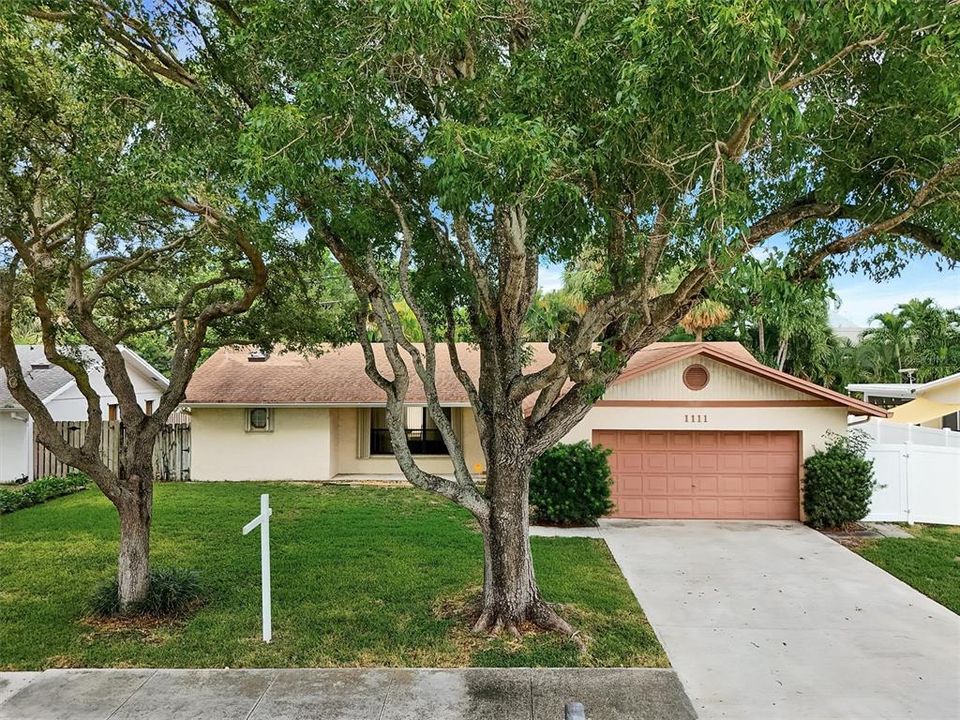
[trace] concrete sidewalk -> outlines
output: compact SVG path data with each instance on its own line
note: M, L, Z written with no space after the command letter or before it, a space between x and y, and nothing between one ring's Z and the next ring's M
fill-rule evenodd
M0 720L421 720L561 720L566 701L582 701L591 720L681 720L697 717L673 670L653 669L420 669L169 670L51 670L38 674L0 705Z

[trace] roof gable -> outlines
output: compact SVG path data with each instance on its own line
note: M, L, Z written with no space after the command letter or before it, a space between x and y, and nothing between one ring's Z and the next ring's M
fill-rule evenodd
M684 402L749 401L759 400L793 402L812 399L810 394L721 362L701 354L697 354L679 359L662 366L617 381L608 388L603 398L605 405L620 401L663 401L672 400ZM707 371L709 380L706 386L698 390L688 388L683 379L684 372L692 365L702 365Z
M17 345L17 354L28 386L46 403L61 397L84 397L76 388L75 378L67 371L48 361L42 345ZM154 385L161 390L165 389L168 383L165 377L129 348L121 347L121 351L128 369L143 378L146 383ZM84 362L93 384L101 396L110 394L103 378L103 362L90 346L85 345L71 349ZM22 409L21 405L11 395L7 386L5 372L0 368L0 409Z

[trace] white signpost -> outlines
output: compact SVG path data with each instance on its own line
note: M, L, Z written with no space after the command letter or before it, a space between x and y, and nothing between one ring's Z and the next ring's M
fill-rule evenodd
M243 527L242 534L246 535L259 526L261 541L261 571L263 640L267 643L271 642L272 636L271 592L269 530L269 519L272 514L272 510L269 506L269 494L261 494L260 499L260 514Z

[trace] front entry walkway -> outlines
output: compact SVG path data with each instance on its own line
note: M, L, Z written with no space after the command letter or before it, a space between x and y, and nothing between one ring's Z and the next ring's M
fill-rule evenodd
M566 702L582 701L591 720L691 720L696 716L673 670L662 669L381 669L195 670L52 670L36 674L17 692L0 703L0 720L418 720L556 720L563 717Z
M918 718L934 720L960 717L960 617L825 536L798 523L689 521L685 522L602 520L600 531L648 617L701 718L787 718L805 720L872 718Z

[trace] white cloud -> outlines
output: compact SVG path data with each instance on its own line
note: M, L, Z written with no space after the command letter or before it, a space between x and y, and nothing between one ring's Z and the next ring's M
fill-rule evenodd
M539 286L542 291L547 292L559 289L563 287L563 266L558 264L541 265L539 275Z

